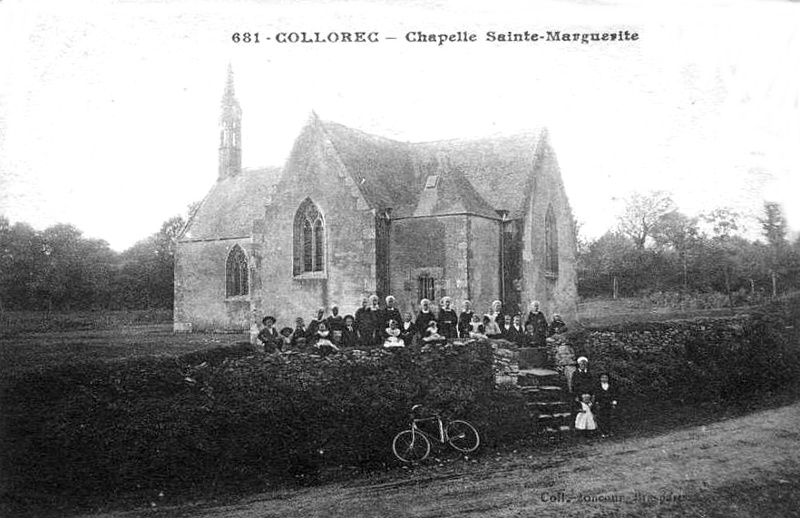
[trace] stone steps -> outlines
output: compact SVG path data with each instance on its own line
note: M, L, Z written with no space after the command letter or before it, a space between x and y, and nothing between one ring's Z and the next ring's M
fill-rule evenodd
M526 362L525 368L520 368L511 351L504 351L501 358L496 358L496 363L502 367L496 370L496 383L510 383L519 387L527 401L527 407L538 423L540 433L557 434L571 431L573 426L572 400L567 391L566 381L562 374L554 370L541 367L541 362L533 363L538 367L530 367L530 363Z

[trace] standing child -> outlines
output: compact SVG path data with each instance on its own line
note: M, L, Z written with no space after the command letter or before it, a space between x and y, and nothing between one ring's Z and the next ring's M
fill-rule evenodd
M591 435L597 429L597 425L595 419L592 409L593 404L591 395L587 393L581 395L580 407L575 418L575 429L579 431L579 433L585 436Z
M615 385L611 383L609 374L604 372L599 375L599 382L595 390L595 411L597 419L597 423L602 437L614 434L615 429L618 398L617 391Z
M457 337L457 332L458 316L452 306L452 301L450 297L446 296L441 299L441 308L437 319L440 331L443 336L448 339L453 339Z
M460 338L465 339L470 336L470 325L473 320L474 313L471 308L471 301L465 299L462 304L463 309L458 320L458 334ZM478 320L479 324L480 320Z
M556 350L556 357L555 359L556 369L562 373L566 379L569 393L573 393L573 375L576 371L576 365L575 354L571 346L565 341L559 341Z

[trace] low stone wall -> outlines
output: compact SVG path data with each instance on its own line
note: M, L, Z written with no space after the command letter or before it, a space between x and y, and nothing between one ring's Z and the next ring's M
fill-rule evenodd
M568 333L564 337L578 356L588 356L591 370L597 375L605 370L630 397L648 399L665 399L681 401L714 401L745 397L759 392L777 389L794 380L800 365L800 354L796 333L800 317L794 303L800 304L800 299L765 308L750 315L722 318L706 318L690 320L625 324L587 329Z

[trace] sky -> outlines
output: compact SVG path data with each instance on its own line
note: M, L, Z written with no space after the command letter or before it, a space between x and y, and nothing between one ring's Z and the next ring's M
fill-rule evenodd
M781 202L792 231L800 228L800 3L788 1L716 1L664 3L621 1L426 1L338 1L107 0L66 2L4 0L0 10L0 215L41 228L57 223L73 223L89 237L103 239L119 252L160 229L161 223L202 199L216 180L220 103L230 63L243 113L243 167L281 166L312 110L322 118L388 138L410 142L516 134L547 126L573 210L585 238L596 238L612 227L632 191L669 190L679 209L690 216L722 206L745 213L751 235L758 235L757 218L765 200ZM591 42L544 41L504 43L486 41L486 32L615 32L621 30L639 33L637 41ZM377 43L278 43L278 33L378 32ZM407 32L442 34L475 33L476 42L423 43L406 41ZM259 33L259 43L234 43L233 33Z

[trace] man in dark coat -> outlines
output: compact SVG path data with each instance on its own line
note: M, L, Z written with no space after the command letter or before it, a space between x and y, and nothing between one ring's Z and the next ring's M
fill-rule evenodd
M546 339L548 335L548 325L545 315L539 310L540 306L539 301L533 301L531 305L531 310L528 315L525 324L526 328L529 324L533 324L533 344L537 347L541 347L546 345Z
M358 333L354 323L354 319L352 315L346 315L344 318L344 325L341 331L341 337L340 342L342 347L346 347L351 348L358 347L360 341Z
M383 321L384 313L380 307L378 295L373 295L369 297L369 304L364 314L364 326L361 335L362 345L371 346L376 346L382 343L381 334L385 326Z
M331 332L341 331L344 326L344 321L343 317L339 313L339 309L337 305L333 305L331 308L331 314L326 320L327 326Z
M361 301L361 306L356 310L354 318L354 324L360 338L362 336L366 333L367 324L366 321L366 313L368 309L369 301L367 297L363 297Z
M503 317L503 322L499 323L501 331L502 338L510 342L515 343L517 342L518 338L517 334L514 329L511 315L505 314Z
M597 418L599 428L603 437L613 434L615 430L618 399L618 394L615 384L610 381L610 377L608 373L604 372L599 375L599 380L594 390L594 398L595 398L593 410Z
M525 330L522 326L521 321L521 315L517 314L513 316L512 323L512 331L514 339L510 341L521 347L526 341Z
M403 321L399 324L399 328L401 332L399 338L403 340L406 346L409 346L413 344L415 335L418 331L415 324L412 320L412 316L410 312L406 312L403 316Z
M325 309L321 307L322 308L318 308L316 316L311 320L308 326L307 334L307 338L310 340L312 336L316 336L317 331L321 323L325 322L324 315Z
M306 346L307 338L307 330L301 317L297 317L295 321L295 328L291 340L291 346L294 348L303 348Z

